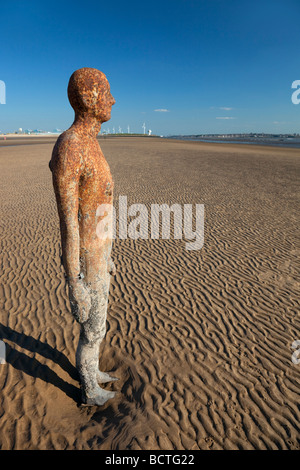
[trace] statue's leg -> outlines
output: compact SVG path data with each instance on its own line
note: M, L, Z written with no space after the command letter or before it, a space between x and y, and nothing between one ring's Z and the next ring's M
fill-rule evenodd
M109 373L98 370L97 373L97 379L98 383L105 383L119 380L119 379L110 375ZM108 293L109 293L110 279L110 269L108 269L108 273L106 278L107 288L106 286L107 292ZM100 349L100 344L99 347Z
M112 243L112 224L108 223L110 230L106 230L107 224L101 222L107 217L111 220L113 206L107 195L103 194L102 180L92 177L86 177L80 187L80 208L79 215L80 247L80 257L81 271L84 276L84 281L91 294L91 307L87 321L82 324L80 339L76 355L77 365L81 380L83 401L87 404L103 404L109 399L114 397L116 393L103 390L98 384L116 380L108 374L99 370L99 349L106 332L106 321L110 276L109 272ZM100 175L103 167L99 167ZM104 207L101 206L104 201Z
M103 383L108 381L109 375L104 373L99 373L99 349L101 342L105 335L106 329L106 319L108 295L108 287L106 278L101 278L89 287L91 298L91 308L89 314L88 320L81 325L81 330L79 342L76 354L76 364L80 377L83 403L89 405L102 405L115 396L115 392L106 391L99 386L98 381Z

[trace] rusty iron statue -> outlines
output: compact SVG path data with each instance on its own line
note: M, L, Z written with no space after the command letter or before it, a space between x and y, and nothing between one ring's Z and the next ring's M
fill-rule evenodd
M68 91L69 101L75 112L75 118L71 127L60 135L54 147L50 164L60 223L62 250L62 261L69 290L69 296L72 314L81 326L79 342L76 353L76 365L80 378L83 405L102 405L115 396L115 392L102 389L98 384L118 380L109 374L99 370L99 348L106 331L106 321L110 276L116 272L111 258L112 236L100 237L96 230L103 215L98 207L112 207L113 197L113 181L108 164L100 148L97 138L102 123L108 121L111 116L111 108L115 101L110 92L110 87L106 76L97 69L83 68L74 72L69 80Z

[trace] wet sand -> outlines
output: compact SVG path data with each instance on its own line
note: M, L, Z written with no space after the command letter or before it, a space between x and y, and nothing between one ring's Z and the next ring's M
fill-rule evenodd
M101 346L100 368L111 372L121 380L104 387L120 393L103 407L81 407L78 377L74 365L79 329L70 312L63 273L60 264L60 243L58 219L48 163L54 142L34 141L32 145L0 146L1 174L1 233L0 338L6 343L6 364L0 364L0 449L105 449L120 450L299 449L299 399L300 365L292 362L292 343L300 338L299 301L300 278L299 205L300 150L283 148L176 141L154 138L101 138L100 144L110 166L115 183L115 200L125 194L130 204L200 204L205 205L205 240L202 250L186 251L185 240L114 240L113 252L117 273L111 284L106 337Z

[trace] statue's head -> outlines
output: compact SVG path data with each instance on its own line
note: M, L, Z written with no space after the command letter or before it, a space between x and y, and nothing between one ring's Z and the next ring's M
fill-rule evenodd
M111 108L115 101L110 92L110 87L105 74L98 70L93 68L82 68L75 71L70 78L68 86L68 97L71 105L77 115L84 115L88 114L94 116L101 122L105 122L109 120L111 116Z

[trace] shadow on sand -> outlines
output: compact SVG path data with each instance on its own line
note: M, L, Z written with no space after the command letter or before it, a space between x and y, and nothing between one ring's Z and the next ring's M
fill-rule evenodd
M79 404L80 401L80 389L70 384L62 379L48 366L40 362L34 357L30 357L14 348L6 342L6 362L16 369L21 371L35 378L39 378L47 383L51 383L65 393L69 397ZM0 324L0 339L15 343L16 345L33 353L38 354L52 361L61 367L74 380L79 380L78 373L76 369L67 358L66 356L49 345L36 339L31 336L20 333L4 325Z

